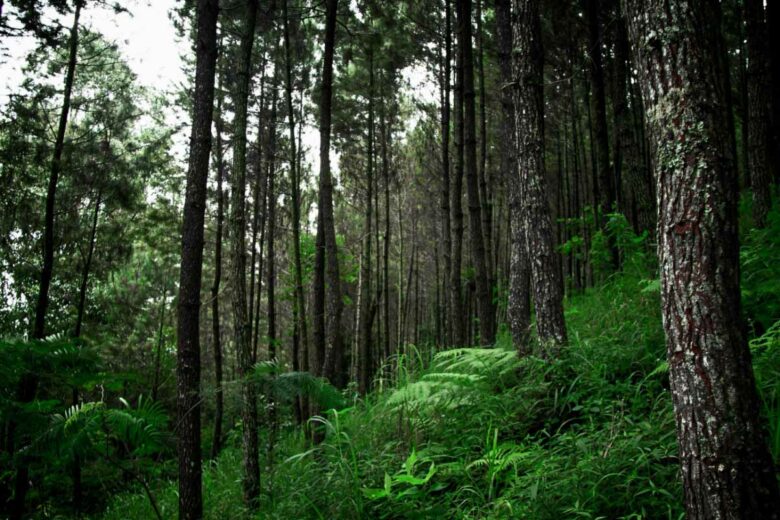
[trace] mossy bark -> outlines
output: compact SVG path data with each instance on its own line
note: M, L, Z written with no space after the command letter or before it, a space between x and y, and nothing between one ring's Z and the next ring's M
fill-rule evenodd
M720 29L720 6L716 0L697 2L650 0L626 0L625 9L647 115L648 133L652 143L658 198L658 250L661 274L663 313L686 509L689 519L738 518L777 518L780 505L775 470L767 449L749 351L740 312L739 253L737 218L737 172L730 133L727 127L729 82Z

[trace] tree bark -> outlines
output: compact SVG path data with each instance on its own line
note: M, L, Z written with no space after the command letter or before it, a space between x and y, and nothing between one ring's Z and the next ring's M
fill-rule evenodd
M767 215L771 206L771 188L770 155L771 147L769 122L771 113L770 92L770 58L768 46L768 36L762 0L745 0L744 10L745 14L748 64L747 71L748 113L748 160L753 198L753 216L754 224L758 229L766 226Z
M333 208L333 183L330 164L330 145L331 137L333 66L338 0L326 0L326 13L320 107L320 163L317 234L314 281L315 293L315 347L312 352L313 356L310 364L316 374L325 376L334 384L340 387L345 384L343 365L343 348L341 331L342 303L338 256ZM327 317L324 309L327 302Z
M251 62L258 8L258 0L247 0L244 4L244 12L240 27L240 37L234 60L236 77L233 99L234 106L233 137L233 168L231 182L231 277L233 285L232 298L234 341L237 354L237 363L241 400L243 478L242 483L244 503L250 508L256 508L260 493L259 458L257 435L257 398L254 386L248 379L252 370L251 325L247 311L247 296L246 203L246 161L248 98L251 79Z
M217 50L218 0L198 0L197 15L195 91L193 101L193 118L182 231L182 249L178 303L177 360L177 409L179 421L179 519L196 520L202 518L201 450L200 439L201 420L200 415L200 302L204 233L204 220L211 141L211 130Z
M511 52L513 41L512 37L511 0L495 0L495 18L499 68L501 85L500 97L502 109L500 155L501 167L509 193L510 213L516 216L510 222L510 245L509 288L507 316L515 347L521 355L529 354L529 341L531 323L530 308L530 268L526 244L525 231L521 221L517 216L521 215L520 187L515 153L517 142L514 117L514 103L512 97L512 63Z
M471 0L458 0L459 45L461 49L463 74L463 103L465 148L464 146L466 188L468 200L470 241L471 251L476 273L476 294L479 323L480 345L491 345L494 341L494 333L492 303L489 286L482 223L482 208L479 191L479 174L477 170L476 123L473 52L472 43Z
M626 15L646 111L658 189L658 249L661 277L663 314L687 519L734 518L777 518L780 502L774 468L767 447L744 325L740 313L737 173L731 137L727 128L729 80L720 28L720 5L716 0L693 4L681 1L625 0Z
M520 213L512 219L524 228L533 284L533 296L536 315L537 335L546 355L554 355L556 350L568 340L563 313L563 290L561 276L557 264L544 170L543 127L543 58L539 6L539 0L513 0L513 87L518 156L517 160L518 176L515 187L519 187Z

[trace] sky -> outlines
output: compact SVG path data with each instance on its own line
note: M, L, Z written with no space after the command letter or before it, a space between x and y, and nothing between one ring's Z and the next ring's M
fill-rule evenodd
M89 7L83 12L82 19L83 26L92 28L118 44L133 71L137 74L139 83L160 90L166 90L187 80L182 68L182 61L180 56L188 51L188 45L178 40L168 13L178 0L125 0L124 4L130 13L117 14L105 8ZM0 77L5 78L0 85L0 105L7 102L9 92L13 91L23 79L21 69L24 64L24 56L35 46L35 40L30 37L9 39L5 43L8 55L0 64ZM65 18L60 21L67 27L72 24L72 20Z
M152 88L159 93L177 91L190 80L183 70L183 56L191 52L189 43L178 38L169 14L181 0L125 0L123 4L129 12L117 14L108 9L90 6L82 12L81 26L93 29L116 43L141 85ZM15 91L23 80L24 58L37 43L31 36L4 40L5 54L0 60L0 109L8 102L10 93ZM408 83L406 90L419 101L434 102L437 98L436 86L421 66L405 69L401 75ZM319 168L319 135L314 121L307 121L302 136L305 159L316 173ZM187 125L174 138L174 156L181 161L181 168L185 168L189 128ZM173 125L178 120L188 121L187 115L173 108L167 119ZM338 163L336 151L331 149L331 162L334 174L338 180ZM72 26L72 14L59 20L64 27ZM57 13L49 12L47 18L52 19ZM409 129L414 125L413 121L406 125Z

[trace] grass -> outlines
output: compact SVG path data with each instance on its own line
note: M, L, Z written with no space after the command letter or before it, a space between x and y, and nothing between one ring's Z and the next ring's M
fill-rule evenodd
M494 349L461 349L437 353L423 369L419 360L431 358L428 348L409 349L395 367L396 383L388 382L353 406L314 420L327 431L326 440L316 448L307 447L300 433L288 425L276 446L275 468L263 471L263 502L255 518L281 519L510 518L548 519L573 518L655 519L683 517L673 413L668 387L658 288L640 255L638 262L627 262L625 271L606 279L601 285L567 301L566 316L571 342L559 359L549 362L533 357L517 360L505 330ZM744 310L756 337L750 342L774 460L780 456L780 324L780 291L772 291L780 282L780 214L773 212L768 230L750 231L742 242ZM242 518L240 453L234 441L204 472L204 505L206 519ZM140 491L116 495L102 519L152 518L148 502ZM159 481L154 492L166 519L176 517L176 481Z

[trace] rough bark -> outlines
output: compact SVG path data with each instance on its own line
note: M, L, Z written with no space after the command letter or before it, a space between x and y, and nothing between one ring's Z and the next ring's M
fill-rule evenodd
M748 160L753 198L753 215L754 225L759 228L765 227L768 212L771 206L771 189L772 177L770 169L770 117L771 113L770 92L770 60L767 29L762 0L745 0L744 8L746 23L747 55L748 60L747 75L748 110Z
M512 97L512 60L511 56L512 40L511 0L495 0L495 18L500 78L500 96L502 109L500 154L501 168L508 191L510 214L516 215L510 222L510 232L509 247L510 255L507 317L514 344L521 355L529 353L529 336L531 323L530 308L530 270L524 230L521 220L517 218L521 213L519 178L516 173L516 140L514 114L514 103Z
M547 355L554 354L556 349L567 342L567 336L563 314L563 290L561 276L557 264L544 169L543 128L543 59L539 7L539 0L513 0L513 94L517 144L517 180L521 209L512 219L525 229L527 251L531 268L534 306L536 313L537 336Z
M687 518L696 519L777 518L780 504L774 467L768 453L744 326L740 317L739 254L737 219L738 178L731 138L727 127L729 82L720 29L720 8L718 0L696 3L663 0L625 0L626 14L647 115L648 134L651 138L658 193L658 249L661 277L663 313Z
M211 130L217 50L216 28L218 15L218 0L199 0L197 4L196 65L192 128L182 231L182 250L178 301L177 360L177 410L179 423L179 519L195 520L202 518L202 498L200 429L201 425L199 388L200 382L200 300L204 235L203 231L211 141Z
M244 4L244 12L240 30L240 37L234 59L236 78L233 96L234 110L233 133L233 163L231 183L231 209L230 216L231 236L231 269L234 342L237 354L237 373L240 383L242 431L243 497L247 507L256 507L260 492L257 430L256 391L252 383L247 379L252 369L251 324L247 309L246 186L246 165L248 100L251 75L251 61L258 7L258 0L247 0Z
M476 117L474 78L474 61L472 41L471 0L458 0L459 44L462 56L464 141L464 162L469 215L469 229L472 258L475 267L477 308L479 321L480 345L491 345L494 341L494 330L491 293L489 286L486 256L482 225L482 207L479 190L479 174L477 167Z

